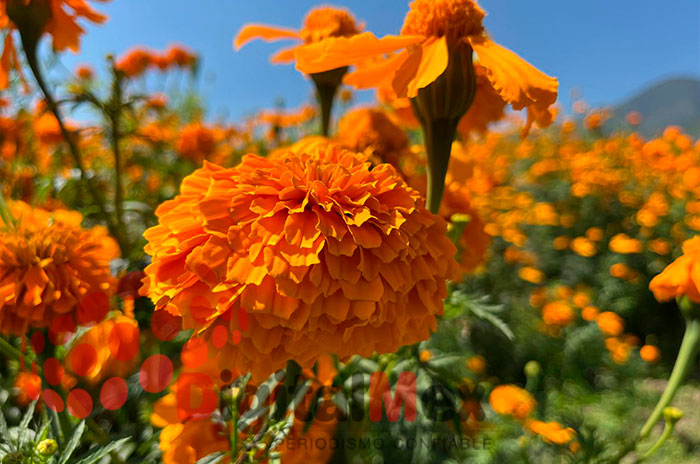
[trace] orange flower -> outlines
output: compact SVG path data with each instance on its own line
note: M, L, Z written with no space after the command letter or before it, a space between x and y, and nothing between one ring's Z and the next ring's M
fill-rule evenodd
M611 238L609 245L610 250L616 253L624 254L641 253L643 250L643 245L641 241L637 239L633 239L626 235L621 233L622 234L618 234Z
M370 170L370 165L362 156L330 147L309 153L282 153L269 160L248 154L235 168L225 169L208 163L183 181L181 195L161 205L157 211L160 224L144 233L149 242L145 251L154 258L147 270L146 292L156 304L156 309L182 315L184 326L204 333L219 318L241 337L221 348L227 364L252 372L255 381L262 379L292 359L307 368L323 353L336 353L342 361L352 355L395 351L398 347L426 339L435 327L435 315L442 312L442 299L446 296L445 279L456 277L455 248L446 236L446 222L422 208L420 195L404 183L393 168L385 163Z
M522 267L518 272L519 277L523 280L535 284L539 284L543 282L545 276L543 272L535 268L531 267Z
M196 420L180 423L167 424L160 433L159 440L159 446L163 453L162 458L164 464L194 464L199 460L213 453L230 450L229 434L224 425L211 419L206 420ZM218 462L226 463L231 462L228 458Z
M470 370L476 374L481 374L485 372L486 368L486 361L484 357L480 355L476 355L467 359L466 363L466 367Z
M485 14L474 0L414 0L406 17L400 36L389 36L379 39L369 32L347 37L334 38L321 42L299 47L294 54L297 60L297 69L307 73L314 73L350 65L359 65L356 71L346 77L346 81L355 87L362 88L390 85L398 97L415 97L419 90L433 83L447 70L450 63L462 62L471 67L473 51L477 55L479 64L490 83L504 101L510 103L515 110L527 109L532 119L548 110L557 97L557 80L542 73L510 51L488 39L482 23ZM399 51L388 60L377 60L381 55Z
M593 306L587 306L585 307L584 307L581 313L582 318L587 321L592 321L596 319L600 313L599 309L597 307Z
M509 415L520 420L524 420L533 413L537 405L536 401L529 392L515 385L500 385L493 389L490 395L489 402L493 410L498 414Z
M236 51L251 40L259 38L269 42L286 39L301 41L305 44L322 43L329 39L339 37L349 37L359 33L362 28L356 21L350 12L345 9L329 7L319 7L310 11L305 18L303 27L299 30L270 26L252 24L243 27L234 40L234 46ZM301 45L283 49L271 58L272 63L291 63L294 59L294 51Z
M32 1L20 0L0 0L0 28L8 32L5 37L3 53L0 59L0 89L6 88L9 81L9 74L12 69L19 70L20 66L13 38L12 31L17 30L29 40L37 43L42 33L49 33L52 37L53 48L58 51L69 49L75 53L79 52L80 37L84 31L77 21L83 19L99 24L105 22L107 17L93 10L87 0L36 0ZM24 50L28 54L34 54L36 50Z
M393 165L398 171L402 172L401 165L402 157L409 148L409 139L405 132L381 110L372 108L358 108L346 113L339 122L336 138L340 144L355 152L365 152L377 158L378 163L386 162Z
M127 51L128 52L116 61L115 68L123 73L128 77L135 77L141 75L150 67L154 64L156 59L153 53L149 50L139 47Z
M83 377L89 383L94 385L109 377L115 376L125 378L132 373L140 360L139 353L140 342L138 324L133 318L122 314L118 314L101 322L90 328L77 340L66 356L68 369ZM78 358L83 345L90 345L96 354L96 358L87 366L73 365L73 360Z
M215 161L215 155L219 154L218 149L220 144L226 137L225 131L219 128L206 126L199 122L195 122L184 126L180 130L180 135L177 144L177 151L185 158L196 164L200 164L203 160L207 159Z
M15 379L14 386L17 403L21 406L26 406L33 401L37 400L40 397L42 389L42 382L40 377L32 372L24 371L20 371Z
M566 303L562 301L556 301L546 304L542 310L542 319L547 325L566 326L572 323L575 319L575 314L572 308Z
M80 65L76 68L75 73L78 78L82 80L91 80L94 76L94 71L92 67L88 65L82 64L84 65Z
M657 346L649 345L644 345L640 350L640 356L643 361L650 363L655 363L659 361L661 357L660 351Z
M589 239L585 237L577 237L573 239L570 245L572 250L577 254L581 256L586 258L594 256L597 254L597 248L595 244Z
M696 303L700 303L700 293L698 289L700 284L700 236L696 236L684 242L682 246L683 254L666 267L660 274L654 277L650 283L649 287L658 301L665 301L685 295L691 300Z
M571 427L565 428L557 422L545 422L537 420L529 420L526 424L526 428L541 437L545 442L560 445L565 445L571 442L576 436L576 432Z
M28 327L47 327L58 315L72 315L82 297L90 291L110 292L116 282L110 275L110 261L118 256L118 246L103 227L97 226L89 230L81 228L82 216L78 212L59 209L52 212L32 207L22 202L10 202L9 207L16 224L0 224L0 333L23 335Z
M623 320L620 316L613 312L607 311L601 313L597 316L596 321L601 331L606 335L615 337L621 335L624 330L625 325Z
M127 77L132 78L140 76L149 69L156 68L161 71L165 71L173 67L194 70L198 62L198 56L181 45L171 45L166 51L161 53L140 47L133 48L116 61L115 68Z

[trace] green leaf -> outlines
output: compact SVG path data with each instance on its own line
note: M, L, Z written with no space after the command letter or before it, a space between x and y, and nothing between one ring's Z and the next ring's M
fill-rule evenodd
M7 437L8 435L8 428L6 420L3 412L4 406L3 404L3 407L0 407L0 437Z
M24 443L26 438L26 433L28 429L29 424L33 417L33 416L37 402L37 399L30 404L28 409L25 413L18 427L19 432L18 437L19 443L20 445Z
M75 429L70 439L66 445L62 453L58 464L66 464L79 444L85 429L85 422L83 419L78 425Z
M473 296L460 291L456 291L452 293L451 303L462 308L470 313L474 316L482 320L491 324L499 330L510 340L514 340L514 335L512 331L504 321L496 315L503 311L503 306L488 303L488 296Z
M77 462L76 464L94 464L103 458L103 457L120 448L131 439L127 437L115 441L97 450L93 453Z

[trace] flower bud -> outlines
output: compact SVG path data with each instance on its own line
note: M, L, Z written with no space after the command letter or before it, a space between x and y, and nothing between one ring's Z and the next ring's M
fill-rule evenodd
M51 456L57 452L58 446L57 442L53 439L45 439L38 443L36 449L37 453L43 456Z
M663 411L663 415L666 422L673 425L679 421L684 415L683 411L678 408L674 407L666 407Z
M532 361L528 361L524 367L524 371L525 375L529 378L535 378L539 376L541 372L541 367L540 363L534 360L530 360Z

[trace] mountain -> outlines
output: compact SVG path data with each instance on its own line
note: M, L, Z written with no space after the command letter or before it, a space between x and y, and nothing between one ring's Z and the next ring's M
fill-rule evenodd
M689 135L700 136L700 78L674 78L659 82L647 88L640 93L619 104L613 108L613 117L611 123L615 125L624 124L625 118L628 113L635 111L641 114L643 120L637 130L646 136L650 137L659 134L666 126L675 125L682 127Z

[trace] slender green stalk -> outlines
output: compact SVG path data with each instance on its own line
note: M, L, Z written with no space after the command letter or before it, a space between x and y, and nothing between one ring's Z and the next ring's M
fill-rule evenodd
M665 426L661 435L654 445L640 458L638 459L638 463L648 458L658 451L668 439L672 434L675 428L673 424L666 422Z
M125 246L124 239L119 232L107 210L105 205L105 201L100 191L95 185L92 180L87 174L80 149L75 140L75 134L71 133L66 127L61 113L56 102L45 81L37 60L36 53L36 44L34 40L26 34L20 34L28 64L43 95L49 109L56 119L63 138L67 144L75 165L79 171L82 183L87 186L89 192L95 204L98 208L100 215L112 234L118 242L120 249L124 250Z
M655 408L641 430L638 437L638 442L647 437L651 432L654 426L661 417L664 409L670 404L685 378L694 362L700 347L700 320L696 319L687 319L687 325L678 356L665 390Z
M127 257L129 254L129 243L126 229L124 221L123 202L122 168L123 166L121 148L120 142L122 137L121 129L122 109L122 100L123 96L120 73L115 72L112 88L112 101L107 115L110 126L110 139L112 151L114 155L115 171L115 183L114 206L116 221L116 225L120 235L124 240L122 250L122 256Z

